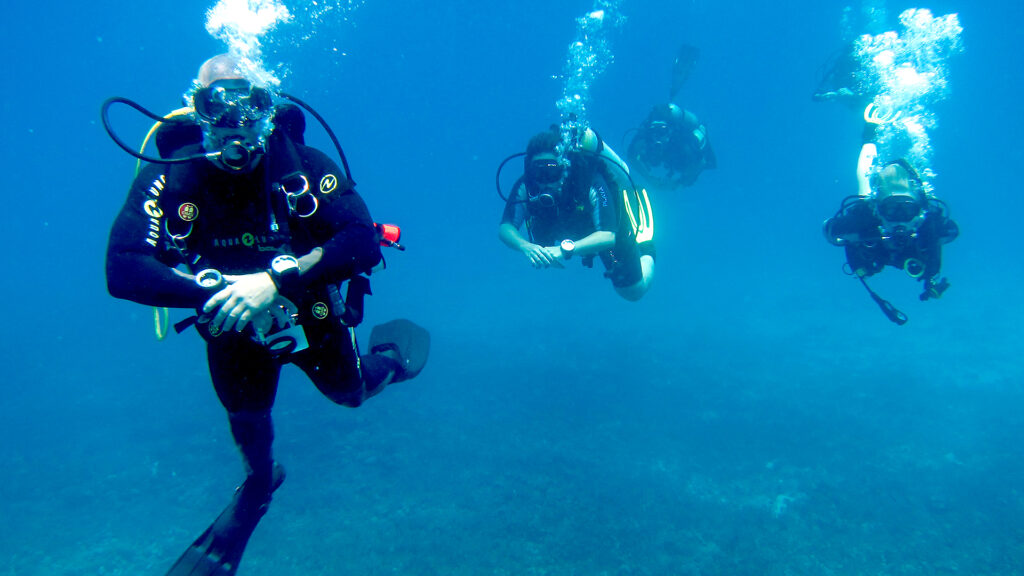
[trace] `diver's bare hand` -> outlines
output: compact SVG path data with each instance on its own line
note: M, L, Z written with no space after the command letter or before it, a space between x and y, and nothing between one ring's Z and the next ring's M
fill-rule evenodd
M553 257L548 248L543 247L539 245L530 243L525 245L522 249L523 254L527 257L533 267L538 268L547 268L554 265L555 257Z
M216 314L210 323L210 328L225 331L233 329L240 332L257 317L267 312L278 296L276 287L267 272L237 276L224 276L229 285L213 295L203 306L203 313L210 313L216 310Z
M564 254L560 246L552 246L543 248L548 254L551 259L551 262L550 266L560 268L565 268L564 261Z
M291 301L281 296L277 296L272 305L268 308L266 312L255 315L251 323L256 334L264 336L274 331L275 326L279 328L284 328L291 324L297 309Z

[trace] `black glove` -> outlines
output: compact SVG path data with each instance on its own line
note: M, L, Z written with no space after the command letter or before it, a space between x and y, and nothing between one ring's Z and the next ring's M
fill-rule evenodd
M949 288L950 284L946 278L943 278L936 284L934 277L927 280L925 290L919 297L922 302L932 298L938 299Z

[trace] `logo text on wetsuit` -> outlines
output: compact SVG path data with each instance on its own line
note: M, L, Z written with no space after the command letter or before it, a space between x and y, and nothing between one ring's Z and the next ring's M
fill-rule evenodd
M146 238L145 242L154 248L157 247L160 237L161 227L161 222L164 215L163 211L159 205L159 199L165 184L165 177L162 173L157 180L153 181L147 191L147 198L143 204L143 211L148 217Z
M224 248L242 246L249 248L255 248L260 251L270 251L275 250L283 241L282 235L257 235L247 232L238 237L224 238L214 238L212 244L214 248Z

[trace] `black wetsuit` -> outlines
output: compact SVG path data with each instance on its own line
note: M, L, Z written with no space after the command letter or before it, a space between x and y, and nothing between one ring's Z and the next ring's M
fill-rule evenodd
M693 185L703 170L716 168L717 160L707 134L707 129L692 113L684 112L679 117L653 112L639 128L626 151L631 165L652 184L668 189ZM667 124L664 134L660 134L653 128L653 124L660 121ZM659 137L665 138L659 142Z
M511 225L517 229L525 228L531 241L542 246L557 246L564 239L578 240L598 231L616 232L617 211L614 203L618 201L618 195L613 194L605 178L599 175L594 175L588 187L565 184L561 193L554 200L552 206L538 200L530 201L531 193L526 179L521 179L513 189L504 210L501 223ZM605 250L598 254L607 270L612 271L616 265L616 258L613 250ZM616 285L630 285L638 280L632 272L629 277L621 280L616 277L611 278ZM580 259L584 265L590 267L593 261L593 256Z
M225 173L203 158L184 165L148 165L137 177L111 232L107 257L107 282L111 295L148 305L199 309L215 291L201 288L192 280L175 273L173 268L183 266L193 273L210 267L226 274L246 274L264 271L277 254L305 255L317 246L323 248L322 260L301 277L301 291L285 295L296 303L310 348L290 355L286 360L299 366L328 398L341 405L356 406L380 390L394 372L398 363L382 355L359 356L353 331L336 319L327 287L369 272L381 259L379 241L367 208L337 166L320 151L294 143L281 136L271 138L270 151L251 174ZM245 333L230 332L207 338L210 372L218 397L229 413L268 413L274 402L281 363ZM274 186L282 181L288 191L297 192L302 181L295 173L305 174L310 193L296 198L294 211L289 211L285 194ZM199 152L196 146L182 150L182 154Z
M932 200L923 221L913 236L883 238L882 229L883 222L876 215L868 199L855 199L845 205L841 212L826 222L824 231L827 239L833 244L844 246L848 263L853 273L862 269L864 277L879 273L886 265L910 271L919 263L922 267L918 278L927 286L931 285L941 269L941 246L954 240L960 234L956 223L948 217L941 204Z
M578 240L597 231L615 232L616 211L612 204L617 199L603 178L597 177L587 190L576 194L562 193L551 206L544 205L539 201L530 202L527 182L522 180L515 186L503 212L502 223L510 224L518 229L525 227L533 242L547 246L554 246L564 239Z

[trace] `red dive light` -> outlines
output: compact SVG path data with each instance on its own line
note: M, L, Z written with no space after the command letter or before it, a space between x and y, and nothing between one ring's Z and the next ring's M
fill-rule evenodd
M374 226L380 236L380 242L381 246L390 247L394 247L402 251L406 248L398 243L401 237L401 230L399 226L392 224L383 224L375 223Z

